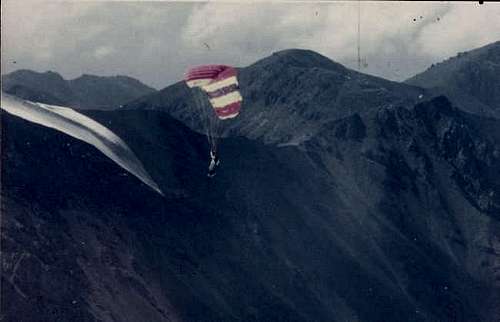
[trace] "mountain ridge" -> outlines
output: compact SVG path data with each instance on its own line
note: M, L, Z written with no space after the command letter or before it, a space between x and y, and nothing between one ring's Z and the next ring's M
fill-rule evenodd
M371 109L386 104L411 106L424 97L428 98L426 90L353 71L321 55L309 50L294 49L282 51L262 59L247 67L239 69L240 90L244 98L240 116L224 123L225 127L224 135L242 135L252 139L261 139L267 143L282 144L293 142L302 142L315 133L322 122L346 116L355 113L369 113ZM193 109L188 108L195 104L186 85L181 81L157 92L140 98L125 105L124 109L149 109L165 111L197 131L202 132L202 128L192 116Z
M65 105L80 109L101 109L106 110L118 108L123 104L131 100L155 91L154 89L131 77L119 75L115 76L100 76L85 74L70 80L66 80L58 73L51 71L41 73L25 69L21 69L2 76L2 89L7 93L15 95L21 98L49 104Z
M441 93L447 96L464 110L474 113L482 112L486 115L500 117L500 81L497 76L500 72L500 41L498 41L479 48L460 53L441 62L432 65L426 70L404 81L405 83L431 89L437 93Z

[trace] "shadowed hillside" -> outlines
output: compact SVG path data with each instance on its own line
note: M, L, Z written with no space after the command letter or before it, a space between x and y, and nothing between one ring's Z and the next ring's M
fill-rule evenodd
M190 321L274 320L291 321L355 321L486 321L497 313L498 299L493 296L498 290L498 197L497 146L490 136L473 133L474 121L454 111L444 99L417 106L414 110L395 109L382 110L369 119L355 116L327 124L307 145L278 148L239 138L225 139L221 145L222 166L215 180L206 179L206 140L163 114L151 111L128 111L90 114L126 140L167 195L164 199L90 147L61 134L3 114L3 211L3 275L4 315L30 321L41 315L48 320L142 320L146 315L149 321L185 320ZM471 147L454 149L461 140L477 142Z

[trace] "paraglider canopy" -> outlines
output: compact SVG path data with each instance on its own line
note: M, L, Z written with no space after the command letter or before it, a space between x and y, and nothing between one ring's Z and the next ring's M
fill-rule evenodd
M241 107L242 97L239 91L239 86L237 78L237 71L234 67L223 65L203 65L191 68L186 72L185 77L186 84L191 88L198 87L202 89L207 95L212 106L218 118L222 120L236 117L239 113Z

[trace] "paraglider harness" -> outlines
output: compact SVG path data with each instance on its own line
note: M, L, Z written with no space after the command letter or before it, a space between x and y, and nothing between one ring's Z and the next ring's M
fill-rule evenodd
M207 176L210 177L214 177L216 173L216 171L215 171L217 167L220 163L220 160L216 154L212 149L210 152L210 155L211 159L209 164Z

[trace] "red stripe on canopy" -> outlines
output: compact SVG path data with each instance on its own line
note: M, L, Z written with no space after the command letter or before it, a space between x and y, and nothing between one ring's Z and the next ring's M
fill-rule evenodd
M187 82L193 80L203 78L215 79L228 68L230 68L229 66L221 65L204 65L195 67L189 69L185 74L184 80Z
M221 108L219 108L215 110L216 113L219 118L223 118L229 115L236 114L238 114L240 110L241 106L241 101L238 101L225 106Z

